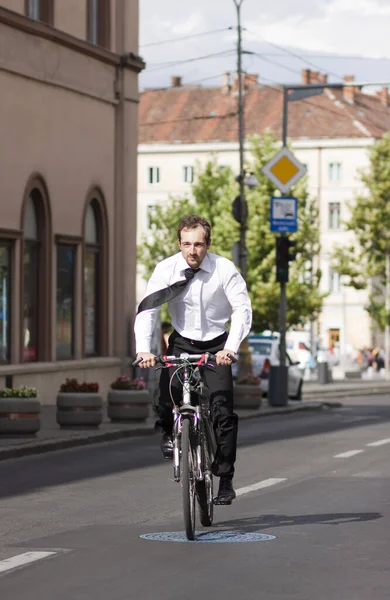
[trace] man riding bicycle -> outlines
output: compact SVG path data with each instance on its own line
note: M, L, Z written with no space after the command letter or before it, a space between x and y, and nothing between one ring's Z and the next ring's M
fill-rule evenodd
M134 328L135 332L137 359L141 358L140 368L149 368L156 365L156 357L150 352L152 334L161 302L168 301L168 309L174 330L169 339L168 355L178 355L184 352L191 354L209 352L216 355L216 370L206 370L204 377L210 392L210 409L218 447L216 459L212 469L213 474L221 478L216 503L230 504L236 496L232 483L236 454L238 417L233 411L233 383L231 369L231 357L235 356L242 341L249 334L252 320L251 305L245 282L231 261L218 255L208 252L211 242L211 228L206 219L193 215L181 219L178 229L178 239L180 252L158 263L147 285L146 296L139 306ZM167 369L161 372L157 425L163 432L161 447L164 457L170 459L173 455L172 432L173 421L172 402L169 392L170 375ZM175 402L179 403L181 398L180 382L175 377L172 383L172 392ZM231 324L229 334L225 331L229 319Z

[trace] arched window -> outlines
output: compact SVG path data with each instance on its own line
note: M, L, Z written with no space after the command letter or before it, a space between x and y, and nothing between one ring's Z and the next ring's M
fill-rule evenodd
M34 178L27 187L24 200L21 223L23 231L22 256L22 265L21 346L21 359L25 362L50 360L51 329L50 322L50 297L51 293L50 282L50 261L48 247L50 240L50 213L46 189L40 178Z
M25 206L24 221L23 278L23 361L35 361L38 357L38 329L39 325L38 302L38 274L40 235L36 204L40 202L41 198L39 190L35 189L29 195Z
M93 199L88 204L85 212L84 223L84 355L89 356L102 354L102 326L104 323L102 295L103 259L102 245L103 237L101 207L97 199Z

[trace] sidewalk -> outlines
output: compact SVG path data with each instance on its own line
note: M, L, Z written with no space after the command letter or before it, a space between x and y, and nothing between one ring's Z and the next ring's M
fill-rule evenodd
M41 430L34 436L18 436L0 437L0 460L42 453L62 449L117 440L122 438L149 435L154 434L154 417L150 416L147 422L111 424L106 415L99 429L60 429L56 422L56 406L41 406ZM236 411L242 420L309 410L319 410L343 406L340 402L333 399L349 396L380 394L389 393L390 401L390 381L359 380L355 382L347 381L340 381L323 385L315 382L304 382L303 401L289 401L287 406L279 407L268 407L267 398L263 398L262 406L258 410L242 409Z

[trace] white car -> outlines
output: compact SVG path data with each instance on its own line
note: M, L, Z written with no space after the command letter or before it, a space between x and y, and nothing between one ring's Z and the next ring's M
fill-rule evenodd
M263 392L267 394L268 390L270 367L280 365L279 342L278 338L263 336L251 336L248 338L249 348L252 356L253 374L260 377L261 381L260 386ZM297 364L292 361L286 352L286 364L288 367L288 397L299 400L302 398L303 375ZM238 371L237 362L232 367L233 377L237 378Z

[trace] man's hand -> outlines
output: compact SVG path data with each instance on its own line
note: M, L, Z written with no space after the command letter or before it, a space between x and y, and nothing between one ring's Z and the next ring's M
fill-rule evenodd
M142 358L142 362L138 365L141 368L150 368L155 366L156 364L156 356L150 353L142 352L138 353L137 353L136 359Z
M232 364L232 361L230 357L229 359L229 355L235 357L235 352L232 351L227 349L225 349L216 353L216 361L217 365L228 365Z

